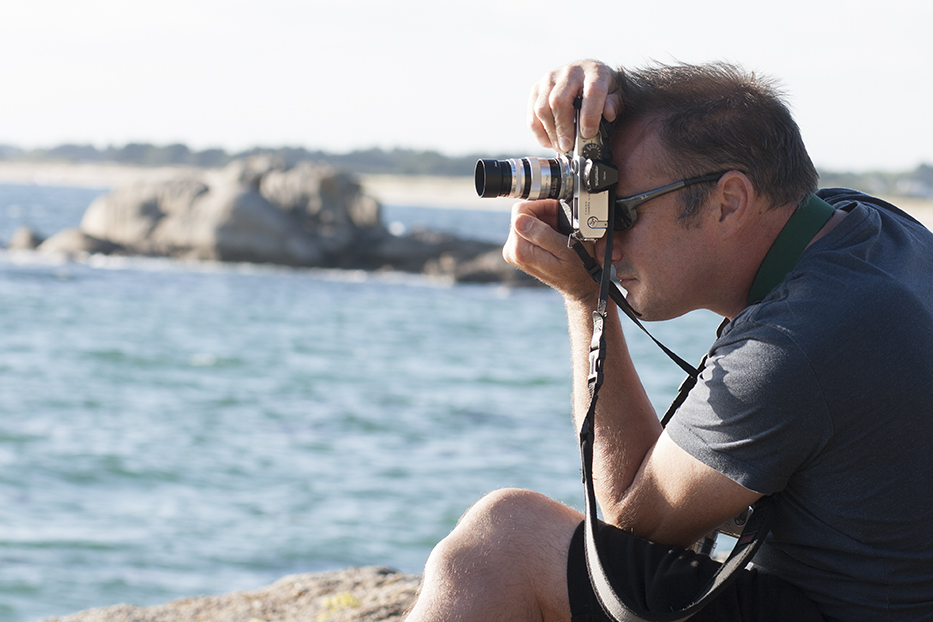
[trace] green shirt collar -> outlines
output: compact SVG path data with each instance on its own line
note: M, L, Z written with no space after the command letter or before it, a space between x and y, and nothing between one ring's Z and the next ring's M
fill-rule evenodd
M834 207L813 194L806 204L795 211L775 240L761 265L748 295L748 304L752 305L761 301L780 283L795 266L799 258L818 231L822 228L834 213Z

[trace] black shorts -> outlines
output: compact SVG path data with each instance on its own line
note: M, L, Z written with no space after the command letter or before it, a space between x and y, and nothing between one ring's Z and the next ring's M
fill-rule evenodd
M626 604L647 611L669 611L681 608L698 594L720 564L707 557L679 547L660 545L637 537L611 526L602 524L598 533L600 550L604 551L608 574L616 592ZM819 622L823 620L816 607L799 589L775 576L751 570L739 571L737 577L714 599L691 618L689 622L768 621ZM600 606L591 586L585 561L583 527L582 522L573 537L568 558L568 589L573 622L610 622Z

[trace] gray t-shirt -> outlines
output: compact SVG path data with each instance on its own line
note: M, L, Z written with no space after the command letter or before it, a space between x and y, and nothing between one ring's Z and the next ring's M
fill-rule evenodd
M794 270L761 303L748 307L729 323L713 345L701 379L666 429L675 442L696 458L753 491L775 495L776 515L771 535L755 559L755 566L798 585L816 602L829 620L933 620L933 295L933 233L891 206L866 204L867 197L847 191L820 191L821 198L850 213L833 231L806 249Z

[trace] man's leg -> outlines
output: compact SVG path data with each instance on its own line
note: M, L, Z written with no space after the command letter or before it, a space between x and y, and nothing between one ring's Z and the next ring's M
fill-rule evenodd
M581 514L540 494L523 490L507 489L492 493L481 500L466 513L452 533L436 546L428 560L421 594L407 621L470 621L570 620L567 586L567 556L572 535L582 519Z

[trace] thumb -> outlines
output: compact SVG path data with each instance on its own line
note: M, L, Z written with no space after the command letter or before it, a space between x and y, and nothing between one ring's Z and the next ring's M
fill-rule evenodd
M566 247L566 237L556 231L550 226L539 219L528 214L519 214L515 216L514 227L519 236L525 240L543 249L556 254Z

